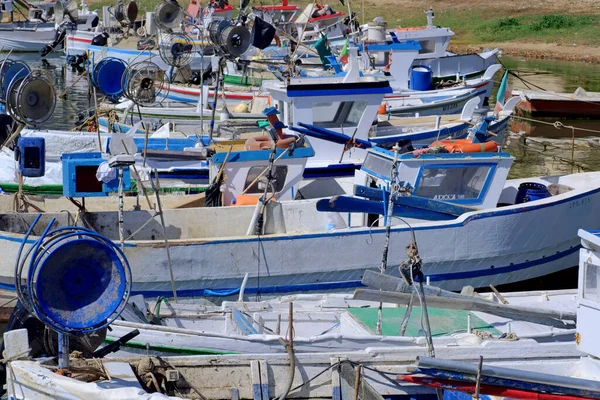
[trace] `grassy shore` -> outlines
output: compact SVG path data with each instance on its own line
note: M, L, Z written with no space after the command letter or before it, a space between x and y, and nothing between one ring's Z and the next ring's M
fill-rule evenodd
M321 0L336 9L347 13L349 1L352 11L357 13L360 21L367 22L378 16L384 16L390 28L405 26L421 26L427 24L423 8L430 6L435 10L435 25L451 28L457 34L452 40L452 48L463 51L487 47L499 47L507 54L522 55L532 57L550 57L593 62L600 62L600 0L450 0L431 0L425 3L420 0L364 0L347 0L344 6L337 0ZM151 11L160 0L139 0L142 11ZM110 0L90 0L91 8L114 3ZM279 4L279 0L258 1L251 0L252 5ZM296 4L303 7L312 2L308 0L289 0L291 4ZM188 1L180 0L185 6Z

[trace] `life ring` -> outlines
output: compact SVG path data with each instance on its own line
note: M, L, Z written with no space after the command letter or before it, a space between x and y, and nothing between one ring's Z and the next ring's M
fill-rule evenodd
M498 146L496 142L492 141L481 143L474 143L470 140L466 139L458 139L456 140L439 140L432 143L428 148L439 147L443 147L450 153L455 153L459 152L466 153L491 152L498 152Z

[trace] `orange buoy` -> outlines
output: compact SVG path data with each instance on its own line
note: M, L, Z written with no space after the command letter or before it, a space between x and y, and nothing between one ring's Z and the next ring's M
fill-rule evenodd
M382 103L379 108L378 110L378 114L380 115L384 115L387 114L387 105L386 103Z
M434 142L429 146L430 148L437 147L443 147L450 153L462 152L463 153L492 152L498 152L498 146L496 142L492 141L481 143L474 143L468 139L458 139L456 140L439 140Z

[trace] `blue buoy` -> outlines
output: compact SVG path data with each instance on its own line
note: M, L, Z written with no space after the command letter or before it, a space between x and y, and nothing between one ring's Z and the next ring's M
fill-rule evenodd
M23 177L40 177L45 175L45 142L44 138L26 137L22 137L18 139L19 169Z
M430 67L426 66L419 65L411 67L410 80L410 89L415 90L423 91L430 90L432 86L432 71Z
M123 91L122 82L127 66L123 60L109 57L101 60L94 66L92 75L93 83L99 91L108 96L118 97L122 95Z
M546 186L542 184L533 182L526 182L519 185L517 194L515 204L518 204L537 200L549 197L551 196Z

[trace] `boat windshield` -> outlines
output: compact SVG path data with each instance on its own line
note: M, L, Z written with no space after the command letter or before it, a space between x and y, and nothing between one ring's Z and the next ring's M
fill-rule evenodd
M264 192L264 187L260 183L261 180L256 181L256 178L263 173L267 166L254 166L249 169L244 188L245 189L251 184L253 185L245 192L249 194L259 194ZM273 175L272 187L269 187L268 193L278 193L283 189L286 179L288 171L288 166L273 166L272 177Z
M584 279L583 298L586 299L591 300L595 302L600 303L600 282L599 277L600 267L587 261L584 265Z
M468 201L481 200L485 194L488 185L488 178L492 169L492 165L481 165L477 166L469 165L464 166L424 166L421 171L420 175L415 186L415 194L422 197L444 201Z
M357 126L367 106L367 101L334 101L336 102L318 103L313 106L313 123L321 127L326 128L353 127Z

